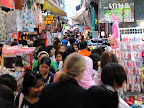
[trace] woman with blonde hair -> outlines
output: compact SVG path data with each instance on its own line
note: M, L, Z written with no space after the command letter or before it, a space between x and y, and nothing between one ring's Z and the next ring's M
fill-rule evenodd
M75 53L68 55L64 62L63 71L62 71L57 75L55 83L47 85L42 92L41 96L40 97L40 108L45 108L45 106L47 106L55 108L60 107L67 108L82 108L84 103L84 99L86 92L86 90L81 87L78 83L81 79L83 75L83 73L86 67L86 65L85 61L82 56L79 55Z

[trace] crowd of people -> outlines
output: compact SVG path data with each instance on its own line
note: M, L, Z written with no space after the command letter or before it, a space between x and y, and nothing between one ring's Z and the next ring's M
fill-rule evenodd
M117 57L113 54L105 51L103 47L99 47L90 51L87 44L87 41L84 40L84 36L80 35L74 35L71 33L66 33L62 41L57 38L54 39L54 45L45 47L44 43L37 43L36 47L35 56L32 68L32 70L25 70L24 78L22 84L22 90L17 93L16 97L14 94L17 89L16 80L8 74L0 76L0 105L3 108L47 108L45 107L54 108L60 107L65 108L90 108L94 107L99 108L129 108L128 104L118 95L119 89L124 87L127 80L127 75L123 67L119 63Z

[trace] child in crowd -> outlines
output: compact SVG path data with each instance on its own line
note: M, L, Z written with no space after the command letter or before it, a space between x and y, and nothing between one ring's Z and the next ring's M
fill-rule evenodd
M42 79L42 75L38 73L33 72L29 71L31 72L27 72L24 76L24 78L22 86L23 86L22 93L21 93L18 95L17 96L15 102L16 108L38 108L39 104L39 97L41 93L41 92L44 87Z
M40 107L38 108L44 108L47 106L49 106L51 108L56 108L60 107L67 108L83 108L85 95L86 94L86 90L79 86L78 82L80 81L83 76L84 69L86 68L86 64L84 58L79 55L75 53L68 55L64 63L64 65L63 69L58 75L56 79L56 83L52 83L46 86L42 92L41 96L40 97Z
M52 82L53 82L53 80L54 74L51 72L49 70L51 62L50 58L48 57L43 57L40 61L39 67L39 71L43 78L44 85L46 85Z
M56 56L56 60L55 64L56 64L57 71L62 69L63 65L64 54L61 52L57 52L55 56Z
M62 44L61 44L58 49L59 52L63 52L64 54L65 50L65 46Z

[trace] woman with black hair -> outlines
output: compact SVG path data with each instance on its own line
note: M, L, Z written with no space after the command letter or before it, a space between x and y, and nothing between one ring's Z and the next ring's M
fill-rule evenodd
M44 85L48 85L49 83L53 82L53 80L54 74L51 72L49 70L51 62L50 58L48 57L44 57L42 58L41 59L39 65L39 73L42 75L43 79Z
M24 76L23 84L21 85L23 86L22 93L21 93L18 95L17 96L15 102L16 107L19 108L38 108L39 104L39 97L43 88L44 88L44 85L42 80L42 76L41 74L30 71L31 72L27 72Z
M123 87L124 87L127 79L127 76L125 70L120 64L116 63L110 63L105 65L102 71L101 79L103 83L102 85L98 86L94 86L90 88L87 92L86 99L86 103L85 107L88 108L88 107L90 108L94 106L96 106L98 108L118 108L119 102L121 102L118 96L118 90ZM125 107L119 107L122 108L127 108Z
M63 52L58 52L55 54L56 60L56 62L55 62L57 70L58 71L62 69L64 60L65 59L64 54Z

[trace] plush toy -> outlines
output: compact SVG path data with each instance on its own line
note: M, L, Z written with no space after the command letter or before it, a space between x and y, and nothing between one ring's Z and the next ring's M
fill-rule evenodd
M119 28L118 23L119 21L116 15L115 17L113 14L112 18L114 21L112 28L112 32L113 32L112 36L108 38L109 43L112 48L113 49L119 48L118 47L118 45L120 41L119 34L120 36L119 30Z

